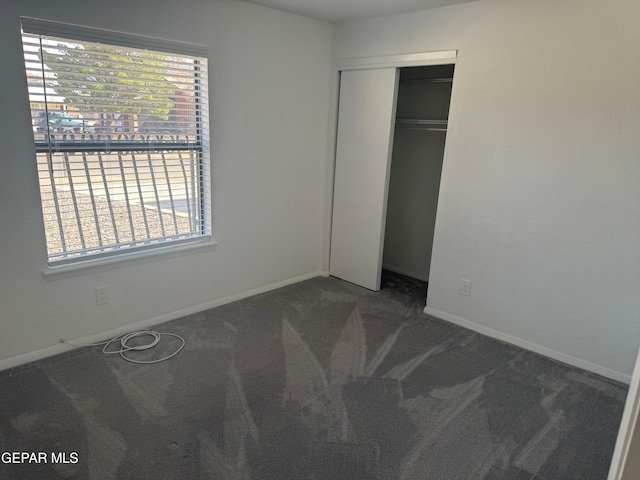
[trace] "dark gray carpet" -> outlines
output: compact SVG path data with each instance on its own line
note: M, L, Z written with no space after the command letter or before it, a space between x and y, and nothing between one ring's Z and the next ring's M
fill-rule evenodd
M184 350L168 362L143 366L130 364L116 356L102 356L100 348L82 349L0 373L0 449L4 452L46 452L47 462L17 464L0 462L0 479L245 480L502 480L605 480L626 395L626 386L423 315L425 285L392 275L385 277L382 292L374 293L332 278L318 278L170 322L157 329L180 334L188 341ZM141 357L160 356L175 346L173 339L155 350L137 353ZM50 453L65 453L68 463L52 463Z

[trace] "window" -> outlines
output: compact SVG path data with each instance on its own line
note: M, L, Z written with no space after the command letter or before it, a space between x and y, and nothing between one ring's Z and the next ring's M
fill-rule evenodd
M210 204L208 142L207 60L204 47L29 18L22 18L23 46L49 264L55 266L161 247L210 240Z

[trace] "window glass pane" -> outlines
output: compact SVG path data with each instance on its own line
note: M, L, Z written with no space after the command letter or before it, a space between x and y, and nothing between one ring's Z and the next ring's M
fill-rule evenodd
M68 137L67 141L81 141L77 134L96 135L111 135L110 141L121 140L115 135L127 133L179 135L192 141L198 140L198 126L202 122L197 108L203 97L202 64L198 59L107 45L71 42L59 39L24 34L23 39L32 115L36 126L36 141L44 141L46 134L59 136L64 133L75 133L74 138Z
M196 151L133 151L112 153L98 152L37 154L38 168L46 237L51 261L92 253L111 252L115 250L199 236L204 228L200 205L200 174L197 170Z
M166 53L23 33L24 52L49 260L51 264L69 263L90 256L102 256L186 241L209 235L208 203L207 100L206 58Z

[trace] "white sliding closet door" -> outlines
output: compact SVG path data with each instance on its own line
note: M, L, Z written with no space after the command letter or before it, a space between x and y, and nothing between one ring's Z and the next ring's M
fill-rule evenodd
M376 69L343 71L341 75L334 192L330 266L330 274L337 277L372 290L379 290L381 270L388 187L395 119L398 79L398 68L382 68Z

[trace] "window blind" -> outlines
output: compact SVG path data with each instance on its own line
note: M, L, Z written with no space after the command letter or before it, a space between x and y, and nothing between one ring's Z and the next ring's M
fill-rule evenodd
M23 47L49 261L51 266L163 246L199 240L210 237L210 194L208 144L208 107L207 60L199 46L192 47L195 54L186 54L189 45L81 27L23 18Z

